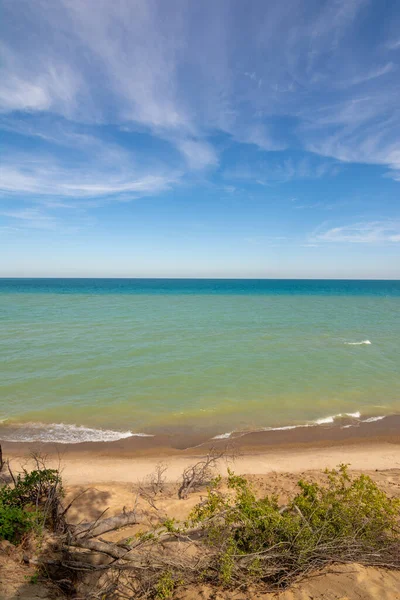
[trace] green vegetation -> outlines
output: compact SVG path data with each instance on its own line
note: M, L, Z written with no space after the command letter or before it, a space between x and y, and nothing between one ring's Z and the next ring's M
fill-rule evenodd
M162 600L166 600L172 597L173 592L176 586L173 576L171 571L165 571L160 578L156 586L156 598Z
M389 497L365 474L351 480L346 466L342 464L338 470L326 471L327 484L323 486L305 481L299 481L300 492L284 507L280 507L276 497L256 498L247 480L229 472L228 487L231 493L223 496L214 486L209 489L207 500L193 509L187 526L202 525L205 544L216 554L210 578L215 578L215 565L217 565L217 577L221 584L227 585L246 580L250 582L264 581L271 585L283 585L297 575L335 561L356 561L371 564L391 564L396 560L392 552L394 547L399 548L399 533L398 524L400 501Z
M335 470L325 471L325 478L322 484L304 480L298 481L298 492L282 507L275 496L257 497L248 481L230 471L224 492L221 477L213 479L207 489L207 497L197 504L184 523L167 517L161 524L159 517L153 527L116 541L107 540L101 537L104 532L113 531L128 524L148 524L147 517L136 510L93 522L74 525L66 522L66 514L73 501L65 508L61 505L62 487L58 471L45 468L44 463L37 463L37 469L22 474L0 489L0 538L17 544L32 530L45 528L52 531L52 554L49 562L46 546L41 547L41 561L32 583L43 573L58 582L62 581L65 593L76 593L77 586L85 586L85 574L98 571L98 585L91 597L112 599L117 590L124 590L125 597L165 600L173 597L178 586L204 584L238 589L261 586L264 590L281 588L312 571L336 562L354 562L400 569L400 539L399 530L400 500L388 497L367 475L351 476L345 464ZM92 590L95 580L89 579Z
M21 541L23 536L34 527L35 521L34 515L28 512L23 508L16 506L11 506L3 502L1 491L0 492L0 539L3 539L15 544Z
M12 476L13 484L7 484L0 488L0 539L4 539L16 544L20 542L24 535L40 526L53 527L55 521L58 517L58 501L62 491L61 481L57 470L43 468L37 463L38 468L30 472L26 471L16 477Z

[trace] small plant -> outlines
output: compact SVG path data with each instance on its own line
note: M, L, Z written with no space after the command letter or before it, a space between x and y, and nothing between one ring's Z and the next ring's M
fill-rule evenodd
M176 526L176 522L174 518L168 518L163 521L163 525L168 532L173 533L178 532L179 530Z
M0 539L3 539L15 544L20 542L24 535L34 528L35 524L35 514L27 511L19 506L13 506L3 502L1 491L0 492Z
M175 588L175 582L172 575L172 571L165 571L160 578L156 586L156 597L160 600L166 600L172 597L173 592Z
M39 574L40 573L36 572L31 576L26 576L25 578L30 584L34 585L38 584L39 576Z
M0 488L0 539L5 539L17 544L27 532L40 526L50 526L54 528L59 525L61 518L60 502L63 492L60 477L57 470L47 469L37 463L38 468L29 472L25 470L16 477L10 472L14 484L7 484Z

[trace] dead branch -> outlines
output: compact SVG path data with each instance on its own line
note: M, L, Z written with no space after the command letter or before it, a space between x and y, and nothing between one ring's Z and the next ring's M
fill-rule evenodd
M97 540L89 539L73 539L67 544L71 547L81 548L84 549L107 555L115 559L119 559L124 557L130 550L128 551L120 547L115 544Z
M179 499L185 499L190 493L199 489L209 484L215 474L215 469L219 460L224 458L227 460L233 460L234 456L232 449L226 448L220 450L213 447L204 458L193 465L186 468L182 474L182 481L178 493Z
M120 528L129 525L138 524L143 522L143 517L135 511L130 511L109 518L87 523L84 523L74 526L69 525L72 535L76 538L83 535L88 538L98 537L103 534Z
M155 470L148 478L150 488L154 496L155 496L163 492L165 487L166 478L165 474L169 466L161 462L156 465Z
M161 462L156 465L155 471L140 481L133 491L136 492L136 504L140 498L146 502L153 510L158 512L158 508L156 502L156 498L165 491L166 478L165 474L169 466Z
M69 511L73 504L75 502L82 496L93 488L88 488L86 489L75 496L63 510L62 512L62 516L66 516L67 512Z

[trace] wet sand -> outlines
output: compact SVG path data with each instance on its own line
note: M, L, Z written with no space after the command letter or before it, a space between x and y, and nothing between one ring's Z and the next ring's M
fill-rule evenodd
M202 454L207 447L220 447L231 443L243 453L275 447L307 447L381 443L384 442L400 444L400 415L391 415L377 421L354 424L354 420L343 420L339 423L311 426L302 426L278 430L243 432L234 433L229 437L214 440L204 431L178 431L171 434L160 433L146 437L134 436L111 442L88 442L68 444L52 442L9 442L0 440L4 449L13 454L24 454L28 451L43 451L51 454L59 452L77 453L88 452L132 456L163 456L167 454L197 453Z
M193 462L196 457L206 454L210 447L221 449L227 448L228 455L234 447L236 456L234 469L239 474L264 474L270 472L299 472L310 469L332 468L341 463L350 463L352 469L363 470L400 468L400 416L392 416L376 422L362 423L354 427L321 425L314 427L303 427L289 430L254 432L235 436L231 439L209 440L200 439L193 435L142 437L133 437L113 442L71 444L2 442L4 458L9 458L16 469L33 451L48 455L48 464L52 466L62 465L64 479L70 484L78 484L100 482L130 482L139 480L151 472L156 464L161 461L168 464L168 478L172 481L179 477L184 467ZM226 462L221 460L219 469L222 474L226 471Z

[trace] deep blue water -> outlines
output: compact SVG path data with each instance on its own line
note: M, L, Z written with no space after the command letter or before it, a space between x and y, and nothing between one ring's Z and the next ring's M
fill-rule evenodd
M400 297L400 280L331 280L275 279L133 279L91 278L4 278L0 280L0 293L100 294L231 294L252 295L256 294L277 295L297 294L306 295L355 295Z

